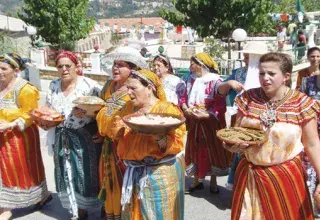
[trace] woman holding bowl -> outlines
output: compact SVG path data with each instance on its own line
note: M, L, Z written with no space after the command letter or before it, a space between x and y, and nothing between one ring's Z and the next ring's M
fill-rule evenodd
M49 147L52 147L54 156L56 190L63 207L69 209L73 219L85 219L89 216L87 210L101 205L98 199L99 188L98 171L98 166L101 149L101 144L95 137L98 131L96 123L91 117L83 117L83 110L76 108L73 102L76 98L84 96L99 96L101 89L97 82L83 76L81 66L77 57L74 53L67 51L63 51L58 56L56 60L56 66L60 74L60 78L51 82L47 96L46 105L65 116L65 121L49 131ZM45 125L39 125L45 127Z
M266 131L266 142L260 145L247 146L247 144L225 145L230 152L242 152L244 156L240 160L236 173L232 209L232 219L310 219L314 218L302 163L301 153L304 149L317 173L320 174L320 161L318 157L320 153L320 144L317 126L317 116L319 112L319 106L315 100L298 91L290 89L286 85L292 71L292 61L287 55L279 53L267 53L260 58L259 65L259 78L261 87L249 90L237 97L235 102L238 107L236 126ZM316 197L320 196L320 185L318 185L315 192Z
M130 76L126 83L131 100L105 125L105 128L114 128L105 130L109 137L118 142L117 147L117 154L121 160L123 160L126 166L126 170L122 187L121 203L124 211L133 219L183 219L184 213L184 160L182 156L183 146L183 139L185 132L185 126L183 125L167 134L157 135L147 135L133 131L125 126L120 118L133 113L143 114L148 113L167 113L179 116L183 115L179 108L166 100L165 94L160 80L155 74L148 70L141 70L137 71L132 71Z
M104 69L109 61L113 61L112 71L113 79L107 82L102 90L101 98L106 101L106 106L100 110L96 118L97 119L100 135L105 138L100 159L99 170L100 188L101 186L100 199L104 200L104 210L102 214L106 215L106 219L121 219L121 189L125 167L123 163L119 159L116 153L117 146L117 142L112 140L104 130L112 128L106 126L113 117L130 99L127 87L125 84L132 70L138 70L142 68L147 68L147 64L138 50L130 47L118 47L115 51L103 57L101 61Z
M14 53L10 53L0 56L0 219L6 220L12 217L11 209L22 208L37 204L37 208L42 208L44 204L53 199L47 189L43 163L40 148L39 130L30 116L30 112L38 107L38 101L40 97L39 92L35 87L22 78L18 77L19 72L26 67L20 56Z

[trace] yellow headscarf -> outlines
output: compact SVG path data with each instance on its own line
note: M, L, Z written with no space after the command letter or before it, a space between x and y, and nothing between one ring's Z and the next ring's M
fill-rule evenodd
M141 69L143 70L134 71L130 71L132 75L140 78L147 82L152 86L156 93L157 97L158 98L162 101L166 101L167 100L166 97L164 90L163 85L161 81L157 75L149 70L145 69Z
M212 69L216 71L218 73L219 73L219 69L217 64L211 56L206 53L199 53L195 55L190 59L193 59L201 65L206 67L210 69L208 70Z

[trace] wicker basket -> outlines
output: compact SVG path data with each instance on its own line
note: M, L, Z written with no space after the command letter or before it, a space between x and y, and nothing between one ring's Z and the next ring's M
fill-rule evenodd
M179 123L169 124L139 124L130 122L130 118L133 117L137 117L143 115L141 114L133 114L125 116L122 118L125 124L129 127L134 131L139 133L148 134L159 135L163 134L163 135L167 134L171 131L176 129L185 123L186 119L182 116L172 114L160 113L150 113L145 115L150 116L156 116L167 117L171 117L179 119Z
M65 120L65 118L62 114L60 117L53 120L51 120L45 119L33 113L35 112L33 110L31 113L31 116L35 123L39 125L48 127L51 128L49 127L54 127L58 125Z

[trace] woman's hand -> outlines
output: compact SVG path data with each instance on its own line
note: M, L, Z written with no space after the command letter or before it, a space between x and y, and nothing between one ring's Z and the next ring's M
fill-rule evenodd
M36 125L46 131L47 131L52 128L56 126L52 126L46 123L44 123L40 121L34 121Z
M74 107L71 113L78 118L82 118L86 117L86 111L77 107Z
M320 184L318 184L316 189L314 195L315 204L318 209L320 209Z
M248 144L236 144L232 145L230 144L226 144L223 140L222 144L225 149L231 152L235 153L239 152L241 153L245 151L249 146Z
M93 142L97 144L102 143L104 139L104 137L100 135L99 131L97 134L93 135L92 139L93 137Z
M244 86L242 84L235 80L229 80L231 81L227 81L227 82L233 90L237 91L238 92L242 91L244 88Z
M194 108L191 112L193 118L201 120L210 118L210 114L206 111L204 110L200 110L196 108Z

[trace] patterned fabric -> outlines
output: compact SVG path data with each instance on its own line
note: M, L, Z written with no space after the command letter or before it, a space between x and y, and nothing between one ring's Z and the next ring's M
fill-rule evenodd
M232 209L232 220L241 219L272 219L276 220L280 219L284 220L299 219L303 220L310 219L314 219L310 200L307 187L305 182L304 173L301 160L301 156L297 156L297 157L278 165L264 167L262 166L257 166L247 161L244 157L240 162L237 171L237 175L235 181L235 191L233 196ZM256 194L259 198L260 209L253 209L242 205L247 203L245 194ZM247 185L251 185L249 189Z
M215 72L219 73L219 69L217 64L211 56L206 53L199 53L195 55L190 59L193 59L198 63L205 67L212 71L209 72Z
M302 83L302 79L305 77L309 77L310 75L309 70L307 67L306 69L300 70L298 73L298 75L296 85L296 89L299 90L300 90L300 87Z
M25 63L20 56L14 53L8 53L6 54L5 54L1 56L0 57L0 62L3 62L9 64L15 68L17 68L22 71L23 70L25 69Z
M198 105L204 104L207 110L211 115L210 119L206 120L188 120L188 132L186 148L186 165L188 166L194 163L197 167L197 174L199 178L203 178L207 175L215 174L216 175L227 175L228 173L232 158L232 154L224 149L220 140L216 139L216 131L225 127L226 125L225 119L226 105L225 98L218 95L217 93L217 89L221 83L221 79L209 81L205 83L204 94L203 99L193 104L189 100L189 95L193 89L194 84L197 78L194 77L194 75L190 75L187 81L187 85L185 89L184 94L180 100L181 105L188 102L188 106L191 107Z
M267 218L272 212L284 216L284 218L274 218L275 219L290 219L291 213L304 219L312 218L312 210L309 202L310 198L306 190L304 175L301 169L301 162L297 162L296 158L302 151L304 147L301 141L302 131L301 126L305 123L316 117L318 111L316 101L295 90L289 90L286 96L274 106L277 110L276 122L266 131L267 140L264 144L247 148L243 154L248 162L241 161L237 170L235 183L236 185L234 198L244 198L240 200L234 200L232 208L232 213L233 219L273 219L273 218ZM255 88L247 91L236 98L236 103L239 108L236 125L237 126L261 130L263 129L262 123L260 119L260 114L266 111L266 98L263 94L261 88ZM273 193L268 187L272 188L277 187L277 193L270 194L269 197L264 197L266 192ZM299 197L292 196L294 192L299 192ZM300 208L295 208L300 202ZM268 180L274 180L271 184ZM295 186L290 184L295 182ZM283 187L278 186L280 183ZM300 209L301 213L297 213Z
M178 105L179 101L179 99L183 94L185 86L184 82L178 77L174 75L169 75L163 78L162 83L163 84L166 97L168 101Z
M116 154L116 149L117 143L112 142L112 140L107 137L103 145L99 166L99 178L101 189L99 196L100 199L104 201L105 210L107 219L121 219L121 204L120 200L121 194L121 189L125 167L123 163L119 160ZM102 91L102 97L106 102L106 106L98 113L97 118L98 125L99 131L102 136L107 136L107 130L110 130L111 126L106 126L111 119L113 115L117 114L118 110L121 109L130 98L126 91L115 91L114 87L117 84L113 81L108 81L104 87Z
M94 81L84 77L79 76L78 80L72 92L66 97L61 90L61 78L51 82L49 91L47 95L47 105L60 113L65 115L66 120L55 128L54 140L48 144L53 145L55 172L55 179L57 192L63 207L68 208L73 215L73 217L77 217L78 213L78 208L87 209L100 205L97 197L99 192L98 167L98 160L101 150L101 144L94 144L92 138L97 132L97 126L93 119L88 117L78 118L71 114L74 105L72 101L81 96L100 95L100 86Z
M224 81L226 81L235 80L243 85L244 85L246 80L247 74L247 67L241 67L232 71L232 74L227 77ZM231 106L233 106L234 102L235 99L237 94L238 94L235 90L231 90L228 95L229 97Z
M0 120L4 120L8 122L19 120L23 123L25 130L15 129L0 133L0 208L8 208L10 209L27 207L35 204L45 199L49 196L46 183L43 163L40 148L39 130L32 122L29 112L38 106L37 102L39 97L39 93L37 89L22 79L17 79L12 89L1 97L0 116Z

